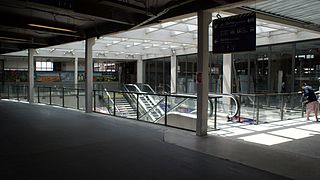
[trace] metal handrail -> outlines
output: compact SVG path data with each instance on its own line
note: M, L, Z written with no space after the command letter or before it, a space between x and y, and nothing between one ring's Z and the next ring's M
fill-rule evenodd
M106 94L111 103L114 104L115 103L112 99L109 93L105 87L104 90L104 91ZM116 106L114 106L117 112L120 112L119 108L115 105ZM109 110L109 106L107 109L109 113L110 115L111 113Z
M290 93L231 93L234 95L249 96L267 96L282 95L292 95L301 94L301 92L292 92Z
M147 94L145 93L140 91L140 89L135 86L132 86L135 84L124 84L123 86L126 93L130 92L132 93L127 87L127 86L131 86L135 87L135 89L139 92L133 92L136 94L133 94L134 98L131 97L131 95L128 95L129 98L131 102L135 102L136 106L136 108L138 111L140 107L139 106L140 104L142 108L145 112L147 111L147 107L146 106L139 97L139 95L143 94ZM137 117L139 113L140 112L137 112ZM151 118L153 117L151 116L150 116Z
M157 122L158 121L164 117L167 116L165 115L172 111L176 110L181 104L190 99L188 98L186 98L180 102L174 106L174 107L169 110L170 111L164 112L166 113L154 121L152 122ZM166 94L165 98L167 96Z
M149 94L142 91L140 89L136 84L125 84L125 86L130 86L134 87L137 92L142 93L143 93L144 96L141 97L144 97L146 102L150 104L149 105L153 108L150 109L153 109L155 107L158 109L159 113L157 112L160 116L164 115L166 113L156 104L159 104L154 101L154 100ZM140 104L142 104L142 106L145 110L145 111L149 112L152 110L148 110L145 104L144 103L139 101ZM150 114L150 117L154 120L155 120L153 116L153 115Z
M209 101L211 96L211 98L218 96L221 96L222 98L224 97L228 97L234 101L236 109L234 113L230 115L227 115L228 118L231 118L237 116L237 115L239 112L240 102L239 104L238 97L234 94L209 94Z

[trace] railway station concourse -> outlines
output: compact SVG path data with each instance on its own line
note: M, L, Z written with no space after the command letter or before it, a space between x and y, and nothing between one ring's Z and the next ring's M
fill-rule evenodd
M320 85L320 4L317 0L224 0L189 1L169 0L160 1L144 0L96 0L92 1L78 0L5 0L0 3L1 14L0 35L0 103L1 141L5 147L0 152L2 160L0 179L189 179L202 179L206 178L221 179L319 179L320 175L317 170L320 166L318 149L320 128L313 115L308 122L305 117L305 108L301 101L301 84L306 83L318 92Z

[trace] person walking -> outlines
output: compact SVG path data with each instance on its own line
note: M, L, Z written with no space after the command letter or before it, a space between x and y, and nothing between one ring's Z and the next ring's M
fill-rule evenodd
M317 122L318 120L319 102L318 103L317 98L313 89L313 88L305 83L302 85L303 95L302 94L303 103L307 104L306 105L306 117L308 121L309 119L311 111L312 112L314 112L316 120Z

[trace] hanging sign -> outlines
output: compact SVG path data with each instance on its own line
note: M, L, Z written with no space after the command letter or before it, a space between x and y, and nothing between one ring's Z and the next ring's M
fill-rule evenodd
M213 20L212 29L213 27L213 53L226 53L246 51L251 51L256 49L256 13L247 13L249 14L244 14L222 18L217 19Z

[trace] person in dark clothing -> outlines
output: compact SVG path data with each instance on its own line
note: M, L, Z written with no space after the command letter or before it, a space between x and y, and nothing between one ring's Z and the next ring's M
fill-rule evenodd
M310 113L312 112L316 113L315 114L316 121L318 121L318 118L319 104L317 100L317 98L313 89L313 88L305 83L302 85L303 95L303 99L305 104L306 102L306 117L308 121L309 119Z

